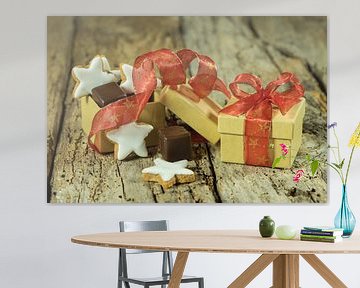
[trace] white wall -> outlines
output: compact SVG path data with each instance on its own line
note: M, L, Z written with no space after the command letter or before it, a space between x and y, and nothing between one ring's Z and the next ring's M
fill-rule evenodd
M196 1L184 0L171 3L165 0L149 1L100 1L96 4L86 1L26 1L13 0L1 5L0 30L0 101L1 105L0 122L1 131L0 158L0 287L21 288L115 287L116 283L116 250L78 246L70 243L70 236L77 234L117 230L117 220L122 219L170 219L173 229L222 229L255 228L260 218L266 214L272 215L278 224L289 223L299 227L305 223L322 224L331 223L339 205L340 197L340 184L335 174L331 173L329 189L330 201L327 205L268 206L256 205L157 205L113 206L109 205L89 206L54 206L46 204L46 145L46 51L46 15L56 15L161 14L182 15L186 14L257 15L329 15L330 70L329 87L329 121L337 121L344 147L359 120L360 96L359 88L360 76L359 0L330 1L326 0L310 1L259 1L218 1L212 4ZM257 256L251 255L192 254L186 272L206 277L206 288L224 288ZM360 279L357 274L360 255L321 256L351 288L360 288ZM360 173L360 151L357 150L349 186L350 202L355 213L360 220L360 186L358 177ZM303 262L300 270L302 287L329 287ZM258 288L271 286L269 269L250 286ZM153 268L146 268L144 263L135 259L137 267L152 272Z

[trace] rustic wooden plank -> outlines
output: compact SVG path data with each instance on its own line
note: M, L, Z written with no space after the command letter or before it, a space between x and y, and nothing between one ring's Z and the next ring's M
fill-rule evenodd
M259 75L266 83L276 78L280 72L289 69L297 73L300 79L304 79L304 84L307 89L307 115L304 121L304 133L303 144L293 168L289 170L274 170L269 168L255 167L220 162L219 145L210 145L212 163L216 173L217 189L222 202L239 203L255 203L322 202L326 202L326 172L325 168L320 169L318 175L314 178L307 176L295 187L292 178L294 171L302 166L301 161L307 152L317 156L321 159L326 159L326 97L317 80L302 59L293 56L289 52L285 55L267 41L258 38L265 33L254 31L253 18L245 17L185 17L183 21L184 41L187 47L198 50L204 54L211 55L218 65L220 76L227 82L231 81L238 73L249 72ZM299 35L309 32L305 29L298 31ZM301 39L297 39L292 46L296 46ZM279 17L278 21L287 18ZM318 41L325 41L319 37ZM324 28L324 23L319 26Z
M65 113L61 138L59 142L54 164L54 171L51 182L53 197L52 202L63 203L124 203L131 202L140 203L163 202L216 202L216 196L214 192L213 176L207 155L206 146L200 146L194 149L198 160L190 162L190 168L196 170L197 176L197 181L188 185L180 185L165 191L157 183L146 183L141 180L141 169L153 165L152 158L136 159L129 161L115 161L111 155L99 155L89 149L86 144L86 137L83 133L80 126L80 111L78 101L72 98L71 93L74 84L71 80L67 93L65 104ZM77 22L74 50L72 55L74 64L86 63L97 54L105 54L113 66L119 63L132 63L136 56L148 51L164 47L179 49L183 47L180 30L180 22L178 17L115 17L78 17Z
M298 154L297 160L294 164L295 169L304 167L299 159L304 159L307 154L315 156L324 164L327 160L327 129L325 128L327 123L327 106L326 81L321 80L327 78L327 68L326 63L327 59L326 22L326 17L315 18L311 17L274 17L274 20L265 19L263 25L257 25L251 24L263 21L265 17L254 17L250 19L249 24L255 34L264 45L267 52L274 64L278 67L280 71L287 71L292 72L299 76L306 90L305 97L307 101L303 130L303 143ZM326 192L327 186L327 167L324 165L319 168L316 177L305 177L296 188L290 191L291 196L295 196L294 201L301 202L307 197L313 202L317 203L327 201L327 196ZM261 37L266 34L261 30L272 26L268 21L272 21L280 27L296 27L297 34L289 28L291 34L297 36L291 41L292 45L287 45L287 54L282 49L275 45L267 43ZM311 40L314 47L308 47L311 51L303 48L304 52L297 57L299 46L304 45L304 39ZM321 70L323 74L319 76L314 75L315 68L308 67L311 65L323 67L317 71ZM308 61L314 61L313 64ZM318 62L315 63L316 58Z
M252 27L260 39L274 47L284 54L291 58L299 58L311 67L309 67L314 76L323 84L326 91L327 81L327 17L325 16L314 17L310 16L300 16L298 17L290 16L284 17L253 17L251 21Z
M272 46L267 46L267 50L278 67L283 71L289 71L294 73L299 76L306 90L305 97L307 102L303 128L303 144L300 149L293 170L302 168L304 164L300 160L304 160L307 154L317 158L322 163L327 162L327 98L321 89L318 82L314 78L302 61L297 58L289 57L285 56ZM325 164L319 167L318 174L314 177L304 177L295 190L291 191L295 201L300 203L305 198L310 198L313 203L325 202L327 198L326 194L327 184L327 168Z
M257 40L249 26L247 17L182 17L182 28L184 32L184 42L186 46L192 49L197 50L203 54L208 55L216 62L218 69L218 75L227 83L231 82L237 74L244 72L255 72L262 77L265 83L272 80L278 75L278 70L271 61L261 45L257 44Z
M194 171L196 176L196 181L185 185L184 184L176 186L166 190L162 189L160 185L148 184L152 186L153 193L156 198L156 202L161 203L211 203L218 202L218 196L214 190L215 186L213 172L209 164L210 161L207 149L205 144L197 144L192 147L195 155L195 160L189 162L188 168ZM161 156L159 153L157 156Z
M70 76L68 72L70 70L71 62L71 53L74 30L74 17L59 17L49 16L47 22L47 94L48 92L47 104L47 174L49 178L52 168L52 164L55 154L56 144L58 140L58 135L62 119L63 109L63 102L67 91L66 88Z

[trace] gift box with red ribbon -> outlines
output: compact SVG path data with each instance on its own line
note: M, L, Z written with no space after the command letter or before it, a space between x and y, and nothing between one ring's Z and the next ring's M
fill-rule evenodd
M217 129L218 125L218 115L222 107L207 97L196 99L197 95L193 91L193 90L186 85L181 85L175 90L168 86L162 90L159 96L159 101L179 118L193 129L208 141L213 144L217 143L220 139L220 134Z
M305 110L304 88L294 74L286 72L281 74L277 80L271 82L263 89L261 81L257 76L250 74L239 74L229 86L234 97L230 100L230 104L221 110L218 121L218 130L221 135L221 160L227 162L271 167L274 159L282 155L284 156L276 166L278 168L291 168L302 142L302 129ZM241 89L243 84L250 85L256 92L251 94ZM286 154L282 149L283 145L280 144L285 144L288 149ZM284 91L280 91L282 87Z
M229 86L230 92L222 80L217 77L217 70L214 60L189 49L183 49L177 52L166 49L161 49L143 54L135 59L131 75L133 94L123 97L101 108L89 97L82 98L81 103L83 119L83 128L88 134L88 145L99 152L112 152L113 146L106 137L106 133L127 124L135 122L143 122L151 124L156 128L164 124L163 104L165 106L212 144L217 143L221 137L221 161L239 163L260 166L271 166L273 159L281 155L281 144L286 144L290 153L279 162L277 167L291 167L301 143L302 125L305 109L304 90L296 76L291 73L282 73L277 80L270 82L264 89L259 78L251 74L239 74ZM222 92L230 99L228 107L222 108L208 97L214 90ZM156 73L158 70L163 88L153 103L149 101L159 83ZM197 73L189 79L186 75L186 71L194 60L198 63ZM240 89L241 84L249 85L257 92L250 94ZM279 92L285 86L289 86L285 91ZM104 65L109 69L109 64Z
M88 137L90 147L101 153L114 152L114 143L111 142L106 135L108 131L121 125L127 123L121 123L121 121L133 120L142 123L150 124L153 128L149 135L145 138L146 146L154 146L158 145L158 130L165 127L165 108L160 102L152 101L156 98L150 96L158 92L151 90L151 94L140 110L134 101L134 90L132 78L133 67L126 64L120 64L119 69L112 70L108 61L104 55L96 55L90 62L88 66L75 66L72 70L72 74L76 84L73 91L73 96L79 99L81 112L81 125L83 130ZM127 108L125 115L120 115L126 111L119 108L121 106ZM107 126L109 123L114 125ZM93 128L98 129L94 132Z
M168 49L159 49L159 50L148 52L136 58L133 67L132 78L135 94L110 104L98 111L94 116L88 138L88 142L91 147L97 150L96 141L93 140L93 136L104 131L109 131L131 122L139 121L143 112L149 106L148 102L157 85L156 68L159 71L163 88L159 97L155 96L156 101L159 101L176 114L185 122L211 143L215 143L220 139L220 135L217 131L217 118L221 107L206 97L214 90L220 91L230 98L230 93L222 80L217 77L217 69L213 59L189 49L183 49L177 52L174 52ZM186 76L186 71L193 60L198 61L198 70L197 74L189 79Z
M174 70L170 72L181 80L182 83L175 85L168 85L164 87L159 96L158 100L166 107L175 114L183 121L208 141L213 144L217 143L220 139L220 135L217 130L218 122L218 115L222 107L208 97L214 89L223 93L226 97L230 98L230 94L222 80L217 77L217 69L214 61L210 58L204 55L199 54L189 49L184 49L177 52L177 56L180 60L182 65L178 70ZM197 74L189 79L184 79L185 75L184 73L187 69L193 60L197 60L198 64L198 70Z
M158 130L165 127L165 107L159 102L156 101L152 102L148 102L139 117L138 122L143 123L151 124L154 128L146 138L145 137L146 145L149 147L158 145L159 140L158 135ZM94 117L101 109L94 101L90 96L80 98L81 116L81 122L83 131L88 135L90 132L92 124ZM108 153L114 151L114 144L106 136L105 130L97 132L92 140L98 152L103 153Z

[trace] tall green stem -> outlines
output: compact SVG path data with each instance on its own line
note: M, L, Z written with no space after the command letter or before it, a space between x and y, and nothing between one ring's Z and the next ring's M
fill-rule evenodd
M336 164L341 165L342 159L340 151L339 139L336 132L335 127L333 127L333 131L336 139L337 145L338 158L337 162L339 162ZM339 171L340 177L343 184L346 184L346 181L345 183L343 172L342 167L338 169ZM335 158L336 160L336 157L334 154Z
M341 154L340 152L339 139L336 132L335 127L333 127L333 131L336 139L337 144L338 158L339 158L338 161L339 163L337 164L340 164L342 160Z
M350 167L352 160L355 149L355 145L354 145L351 151L351 152L348 165L347 168L345 180L345 186L347 183L349 172Z
M343 185L345 185L345 182L342 175L340 174L339 169L332 165L333 164L327 163L326 164L335 170L338 174L341 180Z
M348 164L346 173L345 182L345 186L347 183L349 172L350 167L352 160L356 145L354 144L353 148L352 148ZM359 139L360 135L360 132L359 132L356 137L355 142Z

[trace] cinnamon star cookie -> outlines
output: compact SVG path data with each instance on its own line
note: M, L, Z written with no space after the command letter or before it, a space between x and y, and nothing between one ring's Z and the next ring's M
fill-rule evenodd
M132 121L131 123L123 125L116 129L110 131L106 133L108 139L115 144L114 156L119 160L123 160L124 159L133 152L137 155L141 157L147 157L148 153L145 142L145 139L149 133L153 130L153 126L146 124L138 124Z
M154 160L155 166L148 167L142 170L143 178L146 181L152 181L157 182L161 185L166 189L170 188L177 183L187 183L195 181L195 175L193 171L186 168L188 164L188 160L182 160L175 162L168 162L159 158Z
M104 56L98 55L92 59L88 67L77 66L72 69L72 73L73 77L76 82L76 85L74 89L73 94L75 98L79 98L85 96L91 95L91 90L96 87L112 82L119 82L120 72L115 70L109 72L110 66L107 60Z

